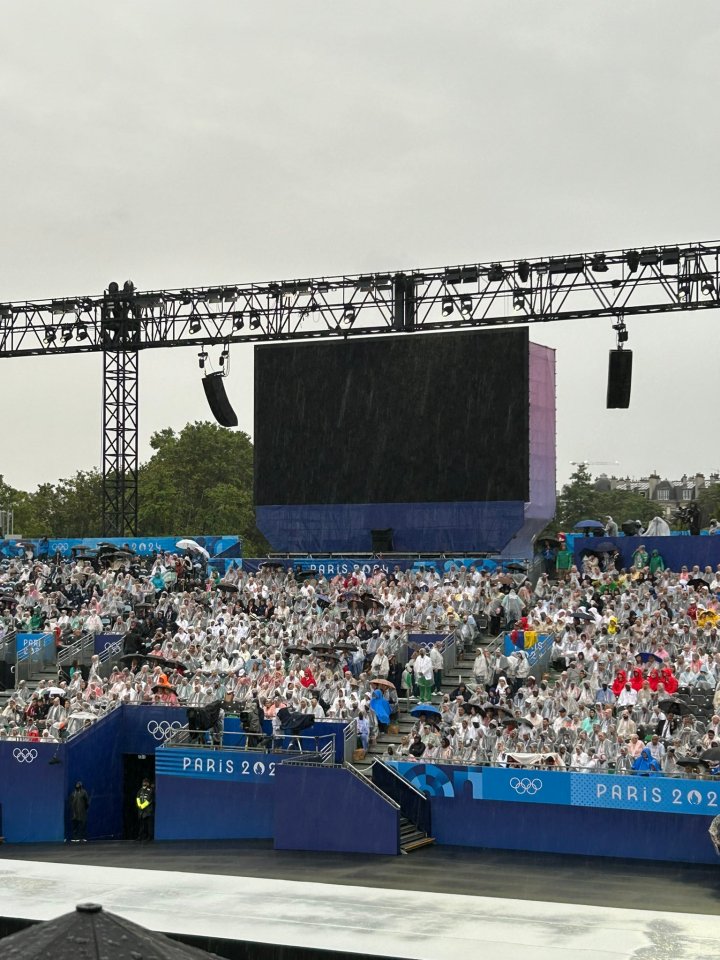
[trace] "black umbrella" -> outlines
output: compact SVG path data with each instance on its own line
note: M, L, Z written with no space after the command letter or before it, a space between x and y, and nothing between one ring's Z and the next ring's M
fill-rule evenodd
M318 578L318 572L314 570L303 570L295 573L295 579L298 581L302 581L310 579Z
M316 596L316 602L318 606L322 609L327 609L331 604L331 599L325 595L319 594L319 592Z
M115 960L129 960L133 958L153 958L157 960L219 960L218 956L196 948L183 945L163 935L146 929L114 914L106 912L98 904L79 904L74 912L66 914L56 919L35 924L2 940L2 953L4 960L42 960L50 956L57 960L97 960L111 958Z
M237 593L238 589L237 585L223 581L220 581L217 585L217 589L221 591L228 592L233 592Z
M517 562L511 562L506 565L506 569L511 571L522 572L526 572L527 568L526 564L521 563Z
M312 651L319 653L326 653L331 651L332 647L327 644L316 644L311 647Z
M263 561L260 565L260 569L277 569L284 570L285 566L282 562L274 560Z
M583 552L599 554L604 553L612 553L617 551L617 545L611 541L600 540L598 543L595 543L590 547L585 548Z
M145 659L150 660L157 664L181 671L184 671L186 668L185 664L178 660L151 653L146 655Z
M370 595L365 595L362 599L362 605L366 610L370 609L374 607L384 609L384 605L382 601Z
M681 716L691 715L693 711L690 705L679 700L673 699L667 699L659 702L659 706L661 711L666 714L675 714Z
M295 654L308 654L311 652L308 648L297 645L290 645L285 647L285 652Z
M348 643L336 643L334 649L339 650L351 652L356 652L358 648L356 644Z
M498 713L503 713L508 716L512 716L512 710L504 706L499 704L496 705L489 703L485 705L485 711L493 710Z
M589 613L585 611L581 610L577 610L573 612L573 618L577 620L585 621L589 622L594 620L594 617Z
M688 585L698 589L710 587L709 586L708 582L704 579L700 577L695 577L687 581Z
M714 747L703 752L700 756L701 760L713 766L720 763L720 748Z

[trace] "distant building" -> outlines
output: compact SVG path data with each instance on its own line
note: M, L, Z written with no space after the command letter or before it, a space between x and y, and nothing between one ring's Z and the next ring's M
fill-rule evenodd
M688 506L690 502L697 500L703 490L720 483L720 474L711 474L708 480L701 472L692 477L685 475L679 480L661 479L657 472L639 479L609 477L602 473L593 486L599 492L618 490L635 492L658 505L658 515L663 515L667 518L673 515L679 507Z

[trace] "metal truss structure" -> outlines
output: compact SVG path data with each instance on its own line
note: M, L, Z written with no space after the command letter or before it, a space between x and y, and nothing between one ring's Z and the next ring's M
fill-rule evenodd
M141 349L405 333L502 326L584 318L610 317L621 323L629 316L718 308L720 304L720 243L694 243L680 245L610 251L406 271L158 291L136 291L129 281L122 290L112 283L103 295L0 304L0 357L104 352L104 411L103 428L104 534L126 535L137 532L138 405L137 401L138 353Z

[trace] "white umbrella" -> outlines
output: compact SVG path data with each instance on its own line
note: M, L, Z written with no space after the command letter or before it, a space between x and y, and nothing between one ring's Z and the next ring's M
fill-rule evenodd
M85 720L95 721L99 718L94 714L87 711L80 711L71 713L68 717L68 720L75 719L86 721Z
M207 550L201 546L195 541L191 539L182 539L175 544L178 549L184 549L199 553L209 560L210 556Z
M66 697L68 696L68 692L58 687L47 687L49 688L44 688L40 691L41 695L48 695Z

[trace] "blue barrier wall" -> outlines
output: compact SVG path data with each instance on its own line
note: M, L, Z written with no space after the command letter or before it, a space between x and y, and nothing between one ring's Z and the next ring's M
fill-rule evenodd
M122 712L122 730L121 753L152 755L159 746L175 731L187 724L187 710L183 707L177 707L146 705L124 705L118 709Z
M400 811L345 768L283 763L277 769L274 817L274 849L346 852L396 855L400 853Z
M207 750L166 747L156 752L156 801L155 836L157 840L269 838L273 836L275 799L279 772L284 754L264 754L256 752Z
M126 708L119 708L86 730L69 740L64 746L63 756L66 767L66 800L78 780L82 781L90 797L87 826L88 839L121 839L123 834L123 731ZM70 836L71 825L68 806L66 802L66 836Z
M433 834L440 843L482 847L691 862L716 863L716 856L707 832L711 820L720 810L720 782L654 777L581 774L515 769L394 762L389 764L418 789L430 796Z
M613 543L619 551L622 559L622 566L627 568L631 566L634 553L642 543L650 555L655 548L663 559L667 568L678 572L684 564L690 569L697 564L702 569L708 564L714 569L720 562L720 536L671 536L669 537L607 537L597 538L575 537L574 542L574 561L577 566L581 564L584 551L593 549L593 543Z
M66 800L66 771L63 748L48 744L25 742L0 742L0 812L2 820L0 832L8 841L20 843L64 840L64 815ZM49 763L53 758L61 762Z

